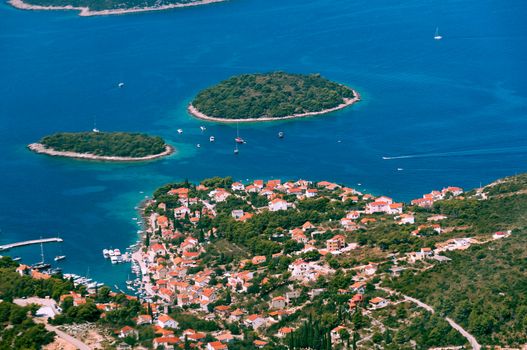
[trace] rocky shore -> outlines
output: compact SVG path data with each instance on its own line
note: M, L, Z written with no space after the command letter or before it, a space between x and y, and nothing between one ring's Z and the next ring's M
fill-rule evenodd
M102 156L86 153L80 153L65 151L57 151L52 149L46 148L43 144L39 143L33 143L28 145L28 148L32 151L40 154L44 154L52 156L66 157L79 159L94 160L99 161L122 162L126 162L145 161L152 160L167 156L175 152L175 150L172 146L168 145L165 146L165 151L161 153L153 155L142 157L129 157L107 156Z
M361 100L359 93L353 90L355 97L350 99L347 98L343 99L343 103L335 107L315 112L309 112L297 114L290 115L282 117L267 117L255 118L233 119L214 117L209 116L201 112L195 107L191 103L188 107L188 112L195 117L199 119L216 122L227 123L259 122L270 121L275 121L308 117L326 114L345 108Z
M26 3L22 0L9 0L10 5L16 8L26 10L75 10L80 11L79 16L91 16L114 15L119 15L131 13L166 10L170 9L203 5L227 1L225 0L202 0L190 3L173 4L140 8L117 9L99 10L92 10L87 7L77 7L72 5L64 6L52 6L34 5Z

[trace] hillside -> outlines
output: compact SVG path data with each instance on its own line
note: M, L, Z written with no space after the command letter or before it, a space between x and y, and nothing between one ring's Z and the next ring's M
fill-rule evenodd
M352 99L357 96L352 89L326 79L317 74L305 75L280 72L263 74L248 74L232 77L200 92L192 102L192 106L208 117L227 119L245 119L278 118L307 113L314 113L338 107L344 103L346 99Z
M453 318L475 336L482 345L501 345L506 344L517 346L527 343L527 253L525 249L527 242L527 178L525 174L500 180L479 190L469 193L474 198L463 201L444 201L433 207L435 212L455 216L458 222L470 226L473 234L490 233L500 230L512 230L512 236L478 245L472 245L469 249L446 253L452 261L438 265L422 273L407 272L388 284L395 289L432 305L440 312Z

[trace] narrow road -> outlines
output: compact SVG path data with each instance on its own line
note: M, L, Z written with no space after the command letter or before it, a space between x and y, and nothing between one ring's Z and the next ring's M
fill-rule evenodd
M481 345L477 342L476 338L454 321L448 317L445 317L445 320L456 330L464 337L468 340L474 350L481 350ZM414 303L423 308L434 314L435 310L429 305L419 300L409 296L403 294L404 299ZM396 291L383 287L377 286L377 288L386 292L393 295Z
M48 331L52 331L56 333L58 337L59 337L81 350L92 350L89 346L85 344L81 341L69 335L55 327L47 323L44 323L45 327Z
M454 321L448 317L444 318L450 325L464 336L470 343L474 350L479 350L481 349L481 345L477 342L476 338L465 330L458 324Z

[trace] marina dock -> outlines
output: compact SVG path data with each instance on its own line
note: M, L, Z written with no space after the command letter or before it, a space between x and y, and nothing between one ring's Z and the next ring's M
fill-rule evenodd
M0 245L0 251L3 251L18 247L37 244L46 243L59 242L63 242L63 238L54 237L56 238L50 238L31 240L13 243L10 244Z

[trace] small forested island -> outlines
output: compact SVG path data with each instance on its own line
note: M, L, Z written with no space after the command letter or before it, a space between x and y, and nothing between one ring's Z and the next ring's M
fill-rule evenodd
M94 0L9 0L9 3L16 8L27 10L76 10L80 11L80 16L110 15L140 12L165 10L175 8L202 5L225 1L227 0L106 0L102 1Z
M330 81L318 74L292 74L281 72L274 72L262 74L246 74L232 77L200 92L189 106L188 110L194 116L201 119L220 122L240 122L271 121L320 115L344 108L360 100L359 94L349 87Z
M148 135L140 133L112 132L104 132L95 131L91 132L58 133L42 138L39 142L28 145L29 149L37 153L41 153L54 156L58 156L96 160L113 161L141 161L159 158L173 153L174 149L164 141L161 137Z

